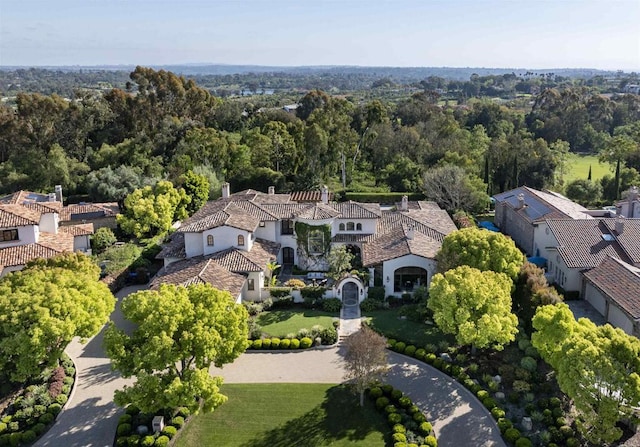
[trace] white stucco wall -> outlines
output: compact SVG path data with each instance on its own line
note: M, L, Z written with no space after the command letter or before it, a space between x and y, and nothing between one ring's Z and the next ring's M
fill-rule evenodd
M39 237L39 231L38 226L34 225L28 225L30 226L7 227L1 228L0 231L3 230L17 229L18 233L18 240L0 242L0 248L4 248L21 245L24 245L37 242Z
M202 233L185 233L184 236L186 257L189 258L202 255L203 253L203 240Z
M262 301L268 297L268 292L265 293L264 286L265 286L264 281L264 272L250 272L241 293L242 299L248 301ZM254 280L254 290L252 291L248 289L249 282L250 278Z
M377 223L377 219L336 219L333 225L332 237L336 234L374 234L376 231ZM362 224L362 230L357 230L347 231L346 228L348 222L354 222L354 229L358 223ZM339 226L341 223L345 225L345 230L341 231L339 230Z
M606 317L606 300L602 293L590 283L586 281L585 288L585 294L584 299L588 302L602 315Z
M258 227L255 231L255 237L270 241L274 241L274 242L278 240L276 232L276 222L270 221L264 221L264 227ZM279 224L278 229L279 231Z
M74 252L78 251L85 252L90 249L90 239L89 235L82 235L80 236L75 236L74 239L74 246L73 248Z
M585 298L605 319L609 323L613 326L622 329L626 334L634 335L634 321L614 302L607 298L595 287L590 282L586 282L585 287Z
M59 215L56 213L42 213L39 222L40 231L57 234L59 223Z
M580 291L582 284L581 269L573 269L568 267L557 251L558 242L553 233L545 222L540 222L534 231L534 254L538 250L540 256L547 259L547 271L553 279L553 281L567 291Z
M360 280L352 277L348 277L339 281L332 289L332 297L336 297L343 300L343 295L342 291L345 284L350 283L355 284L358 288L358 301L361 302L365 299L366 295L366 291L364 286Z
M410 254L384 262L383 265L383 278L382 278L386 296L393 295L400 296L401 292L395 293L394 290L394 274L397 269L404 267L419 267L425 269L427 272L427 284L424 285L428 287L432 278L435 273L437 265L435 260L422 257L416 255ZM386 281L388 277L390 281Z
M627 334L633 335L634 325L632 320L614 303L610 301L609 304L607 320L610 323L615 327L622 329Z

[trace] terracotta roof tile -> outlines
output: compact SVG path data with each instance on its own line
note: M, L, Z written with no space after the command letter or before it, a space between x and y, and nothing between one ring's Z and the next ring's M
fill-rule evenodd
M38 243L48 247L59 252L74 252L74 235L70 233L64 232L59 232L56 234L45 232L40 232L39 234Z
M221 226L227 226L248 231L253 231L258 227L260 220L232 203L226 203L224 208L212 214L207 215L197 219L190 218L180 227L179 231L184 232L200 232Z
M346 219L378 219L382 214L379 204L369 203L361 203L350 201L348 202L331 203L330 205L340 213L340 217Z
M320 203L315 203L315 204L303 209L295 215L296 217L304 219L321 220L327 219L331 219L337 217L340 213L333 208L327 205Z
M221 290L229 291L234 298L240 294L246 280L244 276L230 272L213 260L197 257L173 263L166 267L163 274L154 278L150 286L151 289L156 289L162 284L171 284L187 286L193 284L210 284L215 288Z
M621 236L615 233L615 219L604 218L602 219L548 219L547 223L558 243L557 249L565 264L570 268L593 268L600 264L608 255L631 263L640 262L640 249L638 241L640 240L640 219L625 219L625 228ZM611 235L606 237L610 240L604 239L602 235ZM637 256L638 261L634 260L632 256Z
M290 194L286 193L287 194L273 194L257 193L253 201L257 203L266 204L285 203L289 203L291 202L290 198Z
M184 233L180 232L176 232L172 234L169 242L164 244L162 250L156 255L156 259L173 258L186 258L186 255L184 239Z
M270 213L259 204L249 201L241 200L243 201L236 201L232 202L234 206L242 209L249 214L257 218L262 221L275 221L279 219L277 217Z
M232 248L211 254L209 257L217 262L228 270L234 272L256 272L265 270L266 264L276 258L280 248L280 244L267 241L260 239L256 239L250 251L239 250L235 248Z
M94 228L93 223L86 223L84 224L68 225L59 227L57 231L64 233L68 233L74 236L90 235L94 234Z
M20 205L12 204L2 204L0 207L0 228L34 225L39 225L40 213L36 211Z
M50 258L60 254L60 252L42 244L36 243L28 244L4 248L0 249L0 266L9 267L21 266L32 260L39 258Z
M303 203L285 203L281 204L265 204L261 205L266 211L275 216L279 219L290 219L294 218L297 214L310 206L309 204Z
M63 207L60 214L60 220L64 222L74 220L99 218L108 217L113 217L117 215L119 211L119 205L115 202L107 202L105 203L90 203L74 204Z
M404 226L413 226L419 231L435 239L443 240L446 235L457 229L453 222L446 211L441 209L427 210L422 209L417 211L411 210L407 212L396 212L392 211L383 213L382 218L378 222L376 234L385 234L391 232L397 232Z
M598 288L604 294L609 297L627 312L633 319L640 319L640 269L636 268L613 257L607 256L600 265L584 273L585 278Z
M410 226L402 225L402 232L395 231L376 238L372 241L365 244L363 252L363 263L366 267L381 263L388 260L398 258L410 254L433 259L442 245L442 241L413 228L413 237L409 237L412 230Z
M369 241L373 239L375 235L371 234L364 234L358 233L354 234L350 233L338 233L332 238L332 242L342 243L359 242L365 242Z
M312 191L296 191L291 193L291 201L298 202L322 202L322 192L319 190L314 190ZM333 202L334 193L329 191L328 196L328 200Z

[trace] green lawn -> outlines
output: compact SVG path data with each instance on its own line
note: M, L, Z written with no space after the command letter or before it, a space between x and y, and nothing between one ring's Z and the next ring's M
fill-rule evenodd
M452 345L454 341L453 337L444 334L438 329L436 325L428 325L400 318L399 309L391 309L389 310L380 310L367 312L363 312L363 316L371 318L372 327L381 332L388 338L392 338L416 345L418 347L423 347L427 344L433 344L437 345L440 341L445 340Z
M273 337L283 337L290 333L296 333L303 328L310 329L315 325L320 325L324 327L331 327L333 318L338 318L340 314L333 314L317 310L303 309L283 309L267 311L262 313L257 317L257 323L262 327L262 331Z
M356 396L342 386L322 384L230 384L222 386L221 391L229 397L228 401L212 413L195 416L183 430L175 443L175 447L206 446L229 447L286 447L299 446L312 447L331 446L335 447L350 446L385 447L385 434L389 430L381 414L377 413L368 400L364 408L360 408Z
M565 185L570 182L577 179L587 179L590 165L592 170L592 180L595 181L599 180L606 174L612 175L609 164L603 164L599 163L597 155L571 155L571 156L568 162L568 169L564 179Z

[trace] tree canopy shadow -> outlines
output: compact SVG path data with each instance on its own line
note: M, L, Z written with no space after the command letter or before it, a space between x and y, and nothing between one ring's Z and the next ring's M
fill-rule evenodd
M290 310L284 309L282 310L273 310L260 314L256 320L258 324L262 326L266 326L272 324L277 323L288 320L293 317L297 313Z
M275 428L248 442L246 447L285 447L294 446L317 447L329 445L336 441L344 439L351 441L359 441L364 439L373 432L380 432L385 433L388 429L384 420L368 401L364 407L359 406L358 399L344 384L327 390L324 401L310 411Z

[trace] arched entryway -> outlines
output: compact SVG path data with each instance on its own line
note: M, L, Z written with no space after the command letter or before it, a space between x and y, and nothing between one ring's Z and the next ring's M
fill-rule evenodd
M354 306L359 304L359 286L354 282L350 281L346 282L342 285L342 291L341 293L342 297L342 301L345 306Z
M394 292L411 293L418 287L427 285L428 275L427 271L420 267L403 267L398 269L394 273Z
M284 247L282 250L282 264L286 266L295 264L294 249L290 247Z

